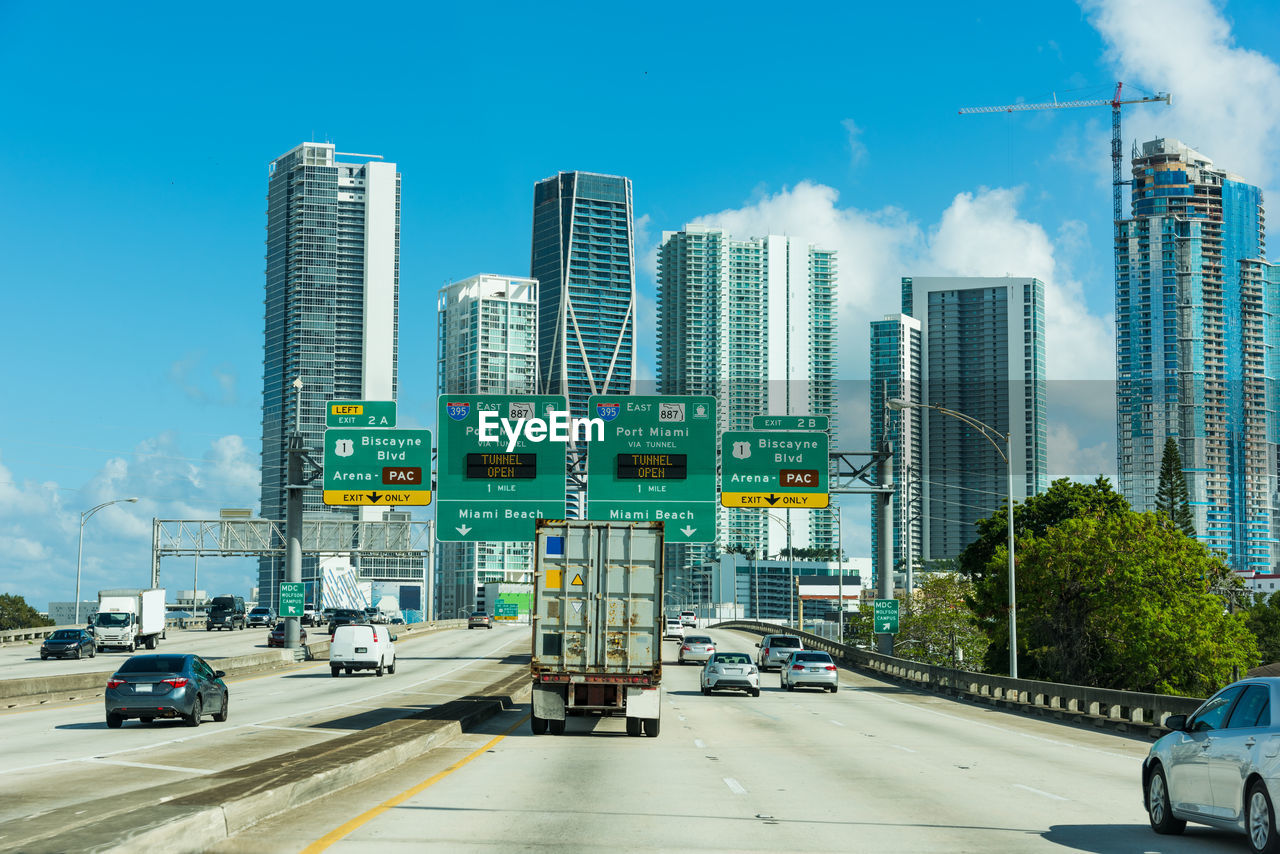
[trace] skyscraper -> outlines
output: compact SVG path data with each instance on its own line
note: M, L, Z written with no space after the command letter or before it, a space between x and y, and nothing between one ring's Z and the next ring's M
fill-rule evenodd
M572 415L584 417L589 395L633 392L635 316L635 285L631 182L628 178L576 171L562 172L535 185L530 275L539 282L539 393L566 394Z
M1280 291L1280 269L1262 260L1265 252L1263 201L1260 189L1217 167L1206 156L1173 139L1155 139L1134 150L1132 218L1121 223L1117 259L1117 452L1120 491L1138 511L1153 510L1166 437L1178 440L1198 540L1224 553L1234 570L1271 572L1280 556L1280 522L1277 511L1277 398Z
M440 291L438 302L438 389L440 394L534 394L537 388L538 290L537 280L481 274L447 286ZM514 542L443 542L439 544L439 614L451 619L461 608L472 609L477 601L477 586L489 582L530 582L532 555L531 544Z
M948 408L987 424L1002 436L1011 434L1015 501L1047 489L1047 453L1044 285L1034 278L915 278L902 278L902 317L892 317L872 325L871 433L874 439L881 436L885 397L892 398L893 383L909 401ZM1008 468L1002 456L1007 447L1002 440L987 441L974 427L936 410L890 411L884 423L895 453L895 477L909 485L907 503L894 503L895 560L906 559L900 544L919 542L919 551L911 549L915 562L954 559L976 536L975 522L994 513L1008 500ZM920 337L918 364L910 350L913 333ZM908 537L902 526L913 523L920 527ZM919 509L911 507L916 491L919 495Z
M660 394L714 395L718 402L719 430L750 430L754 414L828 415L831 423L831 447L836 448L836 253L788 236L738 239L719 227L689 225L681 232L665 232L659 252L658 275L659 304L658 375ZM778 554L787 544L785 512L769 516L758 510L720 508L718 548L754 550L759 556ZM796 548L837 548L833 510L792 511L792 546ZM704 553L688 546L690 565L703 561Z
M899 569L915 565L922 556L922 467L923 456L919 410L907 409L891 413L884 405L885 399L897 399L915 403L922 403L922 348L921 321L906 314L894 314L872 323L870 340L871 448L878 449L886 439L891 443L893 454L890 461L893 483L899 487L891 497L893 566ZM872 514L872 542L877 543L881 521L877 513ZM880 570L880 552L873 548L873 578L878 579Z
M265 334L263 381L262 515L269 519L285 518L286 448L296 419L308 448L321 449L328 401L344 399L395 400L397 392L400 177L395 165L367 155L340 155L330 143L304 143L273 161L269 168L266 255ZM424 572L420 563L382 558L361 559L358 577L367 582L392 581L422 586ZM319 490L306 490L303 509L308 518L397 518L405 515L379 508L336 508L323 506ZM261 604L271 604L280 577L281 560L263 557L258 568ZM320 574L316 557L304 559L303 581L314 582ZM327 561L346 565L347 555L336 555ZM300 394L291 387L297 378L303 382ZM339 156L358 158L357 162L338 161Z

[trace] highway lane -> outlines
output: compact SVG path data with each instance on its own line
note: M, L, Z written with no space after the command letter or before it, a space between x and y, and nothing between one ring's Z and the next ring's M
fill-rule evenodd
M102 699L79 704L16 710L0 714L0 725L5 735L5 749L0 754L0 829L8 820L147 786L175 782L305 747L473 693L498 678L528 665L504 659L528 650L528 627L502 627L487 632L451 630L416 636L402 636L397 645L397 673L379 678L368 672L331 678L326 660L228 681L231 691L230 720L219 724L207 718L199 728L189 728L176 721L126 722L122 729L107 730Z
M40 644L34 641L30 644L13 644L0 647L0 678L9 679L75 673L110 671L119 663L128 659L132 653L118 650L99 650L94 658L41 660L39 656ZM169 629L155 652L177 651L195 653L210 659L246 655L267 649L268 629L255 627L243 630L207 632L203 629ZM328 639L325 627L307 628L310 640ZM138 649L138 654L151 651Z
M596 851L608 844L628 850L757 851L1240 852L1244 839L1193 825L1183 837L1159 837L1149 830L1141 801L1139 772L1149 742L1117 734L1068 726L921 693L844 671L839 694L779 690L777 673L765 674L761 698L734 695L700 696L697 667L666 667L662 734L656 739L626 737L621 720L572 719L564 736L531 736L526 721L494 744L488 741L521 719L513 714L491 721L491 728L409 764L373 786L356 787L259 825L211 849L220 852L300 851L352 819L357 826L326 849L334 852L527 850ZM723 650L754 651L754 636L713 630ZM422 789L363 824L358 816L417 784ZM675 645L667 643L666 659L674 660Z

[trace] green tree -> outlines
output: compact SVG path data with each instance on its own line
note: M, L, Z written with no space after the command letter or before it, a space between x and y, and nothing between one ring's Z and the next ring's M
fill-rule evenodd
M1280 661L1280 598L1274 594L1266 595L1259 594L1245 612L1245 624L1257 640L1261 663L1265 664Z
M27 604L23 596L8 594L0 594L0 631L30 628L53 625L54 620L40 616L36 609Z
M909 609L903 609L899 633L895 640L895 651L900 657L931 664L981 671L989 639L977 624L969 605L972 583L953 573L939 573L926 576L911 596Z
M1158 514L1123 511L1070 518L1039 535L1019 539L1018 576L1020 675L1029 678L1126 690L1206 696L1232 679L1233 668L1247 669L1258 662L1257 641L1246 627L1244 613L1224 614L1223 598L1215 592L1239 583L1221 558L1168 524ZM1004 577L997 571L1007 558L1002 549L993 555L986 583L1002 596ZM1007 647L1007 628L998 623L994 627Z
M1167 518L1187 536L1195 536L1194 520L1189 504L1189 495L1184 474L1182 470L1182 460L1177 441L1170 435L1166 440L1163 452L1156 499L1156 511Z
M970 606L981 626L992 641L986 652L985 667L987 672L1006 672L1008 659L1007 508L1001 508L991 516L977 523L978 537L956 557L955 568L973 583ZM1113 489L1108 479L1101 475L1090 485L1063 479L1055 480L1045 492L1032 496L1016 507L1014 512L1015 558L1020 565L1022 539L1042 536L1052 527L1064 521L1086 515L1119 513L1129 511L1128 501ZM992 561L997 552L1002 556L999 563Z

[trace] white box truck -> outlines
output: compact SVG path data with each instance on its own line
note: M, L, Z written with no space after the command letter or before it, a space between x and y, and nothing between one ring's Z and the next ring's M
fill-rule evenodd
M154 650L165 634L166 618L165 589L111 589L99 591L97 612L93 624L93 635L97 649L122 648L131 652L140 647Z
M532 733L562 733L568 715L623 716L628 735L657 737L660 726L661 680L661 626L663 522L552 521L539 519L536 531L532 626Z

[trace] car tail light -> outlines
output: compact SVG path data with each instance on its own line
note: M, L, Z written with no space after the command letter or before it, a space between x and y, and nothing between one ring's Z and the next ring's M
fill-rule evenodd
M124 684L127 684L125 680L115 677L113 677L108 680L107 684L107 688L116 688Z
M795 671L802 671L806 668L801 664L794 664L791 669Z
M184 677L176 677L162 680L160 681L164 684L168 684L175 688L185 687L188 683L188 679Z
M769 655L769 651L770 651L768 647L764 647L762 651L765 656Z
M682 650L685 651L692 651L690 646L686 644L687 645L683 645Z
M373 640L375 643L378 641L378 637L376 629L373 629Z
M834 671L838 668L833 664L828 664L825 669L829 671Z

